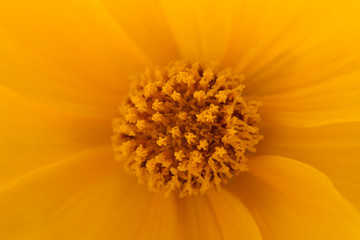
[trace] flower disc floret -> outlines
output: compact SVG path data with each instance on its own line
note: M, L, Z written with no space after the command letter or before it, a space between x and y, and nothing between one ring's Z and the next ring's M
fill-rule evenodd
M147 184L150 190L167 194L175 190L181 197L192 195L202 194L212 187L219 189L222 182L227 182L232 176L247 170L247 156L249 152L254 152L256 144L262 139L257 125L260 120L257 110L260 104L256 101L246 100L242 95L244 87L243 82L245 76L232 74L230 70L216 72L212 67L204 68L198 62L191 64L184 61L171 62L167 67L147 72L134 78L135 82L128 97L120 109L120 117L114 120L114 129L113 144L115 153L118 159L125 162L126 170L136 175L140 183Z

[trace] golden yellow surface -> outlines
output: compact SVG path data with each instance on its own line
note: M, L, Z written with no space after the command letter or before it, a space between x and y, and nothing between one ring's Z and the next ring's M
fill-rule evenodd
M322 239L360 239L360 150L360 15L360 2L356 0L185 0L181 1L169 0L1 0L0 6L0 240L71 240L154 239L158 240L211 239L269 239L273 240ZM247 166L249 170L231 178L228 184L222 184L221 192L211 188L202 195L180 198L174 193L165 198L162 194L150 192L146 186L137 183L137 178L125 172L122 165L114 159L111 138L113 134L112 121L118 117L118 108L127 96L132 79L127 76L166 65L170 62L183 59L192 62L201 61L207 64L217 62L218 70L231 68L233 73L245 75L243 97L262 102L259 129L264 138L256 147L256 153L248 157ZM170 133L176 137L180 131L175 128ZM201 99L205 94L198 92L195 97ZM195 137L187 135L190 142ZM181 99L176 93L173 99ZM207 148L203 141L201 148Z

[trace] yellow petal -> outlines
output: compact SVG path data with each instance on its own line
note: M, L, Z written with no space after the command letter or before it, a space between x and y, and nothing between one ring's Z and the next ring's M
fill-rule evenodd
M26 49L17 44L5 39L0 39L0 63L0 71L3 77L0 81L2 88L8 88L32 99L40 101L60 107L98 116L105 115L110 115L113 111L109 110L120 96L100 88L95 84L76 77L60 68L56 64L51 62L40 55ZM9 106L12 103L8 102Z
M158 233L160 232L173 240L174 228L176 223L174 205L174 200L166 199L161 195L154 195L147 191L146 187L136 183L136 178L124 172L121 166L113 160L111 148L101 148L84 152L37 170L10 183L1 189L0 208L2 213L0 217L0 229L6 239L136 239L141 238L145 230L149 239L156 239L155 235L167 239Z
M35 170L8 183L0 188L1 200L0 204L2 214L0 218L1 224L1 232L9 235L6 239L25 239L29 236L34 237L39 234L49 235L51 230L48 228L56 214L68 201L70 201L87 188L108 173L115 164L111 162L109 151L108 149L96 149L91 151L87 151Z
M222 231L216 216L214 210L207 197L203 196L196 196L194 197L188 197L181 199L177 199L177 212L178 218L177 239L181 240L184 239L196 239L203 240L207 239L214 240L222 238Z
M142 225L135 224L140 220L133 217L133 225L139 225L134 227L136 232L136 228L139 233L139 239L145 239L143 240L152 239L176 239L176 230L178 225L176 204L175 203L175 198L178 196L172 196L168 198L163 196L163 194L153 194L150 205L149 206L144 214L144 217L139 216L139 218L143 218L146 222ZM141 188L147 192L141 194L143 195L151 195L145 187ZM137 198L140 196L133 196Z
M188 0L182 1L161 1L168 23L174 36L178 47L183 58L192 60L221 61L227 48L228 39L230 31L232 10L231 6L233 1L210 1L200 0L192 1Z
M182 199L178 199L178 211L179 218L178 239L230 239L236 239L240 236L244 239L262 239L258 228L253 218L241 201L225 189L220 192L214 191L207 192L206 196L200 196Z
M211 191L207 196L210 202L220 225L223 236L223 239L229 239L229 240L238 238L240 236L244 239L262 239L262 237L258 227L251 214L241 200L228 191L224 189L220 192Z
M232 20L233 24L227 53L225 59L224 66L233 66L240 72L244 73L247 77L246 83L248 91L252 94L270 94L292 90L308 85L325 81L329 78L345 74L359 68L360 36L358 29L360 18L358 14L360 5L358 1L328 1L324 0L314 1L299 0L289 1L277 1L255 0L253 1L239 1L233 7L235 13Z
M133 177L124 172L113 172L96 183L87 190L81 193L73 199L57 212L49 228L48 235L53 239L107 239L111 240L122 239L175 239L175 228L177 223L175 207L173 199L166 198L162 195L150 193L146 187L138 184Z
M158 1L154 0L146 1L137 0L133 1L125 1L101 0L101 1L109 12L116 20L119 25L123 28L126 33L148 57L158 64L161 65L167 64L171 60L175 60L179 59L179 55L175 41L170 29L168 22L165 17L163 10Z
M109 144L111 134L111 123L109 118L99 118L86 114L82 114L60 110L57 108L36 102L19 95L10 90L5 88L0 85L0 109L2 116L0 119L0 129L1 133L0 142L0 172L0 183L6 180L40 167L44 164L48 164L67 156L75 151L100 145Z
M257 98L264 103L260 111L262 118L267 124L274 125L283 125L301 127L315 126L329 124L339 122L351 122L360 120L360 86L359 84L360 72L356 72L333 79L330 79L326 82L303 88L278 94L261 97Z
M71 92L77 91L79 97L101 99L105 96L102 92L121 94L126 93L129 82L127 78L129 74L138 72L151 64L144 55L129 38L99 1L95 0L85 1L58 0L52 1L37 0L30 2L23 0L1 1L0 6L0 24L1 38L0 51L2 70L6 75L2 78L1 83L5 83L10 87L21 90L26 93L40 93L48 96L52 93L59 96L62 92L66 97L67 92L56 86L66 87ZM59 69L64 71L68 75L59 75ZM30 54L22 49L27 50L35 54ZM39 60L40 56L45 60ZM54 66L59 68L54 70Z
M243 200L256 221L263 235L264 239L285 239L287 240L298 239L359 239L360 235L360 215L350 204L340 196L326 176L313 168L300 162L287 158L276 156L261 156L250 160L249 163L250 171L241 175L228 186L237 196Z
M350 123L334 124L325 126L309 128L297 128L273 126L270 128L264 129L262 133L265 137L258 147L258 154L274 154L293 158L308 164L318 169L326 174L332 181L339 191L360 210L360 177L359 173L360 165L360 144L359 140L360 132L360 122L355 123Z

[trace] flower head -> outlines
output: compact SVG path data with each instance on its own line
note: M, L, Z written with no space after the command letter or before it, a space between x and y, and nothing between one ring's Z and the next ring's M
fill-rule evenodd
M268 0L213 1L203 0L185 1L147 0L124 1L118 0L32 0L13 0L0 2L0 108L2 115L0 119L0 234L2 239L267 239L360 239L359 195L360 119L360 69L359 2L350 0L319 1L297 0L288 1Z
M114 121L114 127L115 135L113 139L114 149L117 155L125 155L127 170L136 174L140 182L145 182L151 190L162 191L167 195L173 190L178 190L180 196L202 193L212 187L220 188L220 182L226 181L234 175L246 170L246 151L255 152L255 146L262 137L256 125L260 119L257 111L258 101L245 101L242 96L243 88L243 76L232 76L231 72L227 71L216 73L211 69L205 69L197 63L190 64L182 61L178 61L161 70L155 71L153 75L147 74L140 77L125 103L121 108L122 116Z

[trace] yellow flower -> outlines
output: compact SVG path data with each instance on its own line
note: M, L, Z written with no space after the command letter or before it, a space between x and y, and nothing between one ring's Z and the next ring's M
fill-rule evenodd
M0 2L0 108L1 112L0 129L0 239L285 239L360 239L360 160L360 34L359 1L299 0L181 1L153 0L133 1L111 0L13 0ZM171 75L164 67L177 60L185 61L189 67L173 73L182 81L177 90L169 83L170 79L159 81L163 84L129 93L129 84L157 69ZM159 154L135 165L133 155L147 157L149 142ZM197 125L211 127L217 124L218 128L203 135L196 134ZM226 84L210 92L225 73ZM178 151L169 157L164 148L177 146ZM128 96L128 108L121 107L125 114L117 112ZM165 129L151 128L150 124L157 121ZM198 62L204 63L195 72L190 69ZM124 149L128 150L129 158L120 159ZM123 119L129 114L137 119L133 122ZM161 111L171 113L171 122ZM155 83L153 75L144 82ZM129 175L124 169L123 163L128 164ZM231 74L220 72L231 67ZM209 67L214 60L218 63L214 68ZM240 81L238 90L232 81ZM122 146L129 139L136 141ZM147 93L151 100L142 99ZM175 106L185 110L178 113Z

